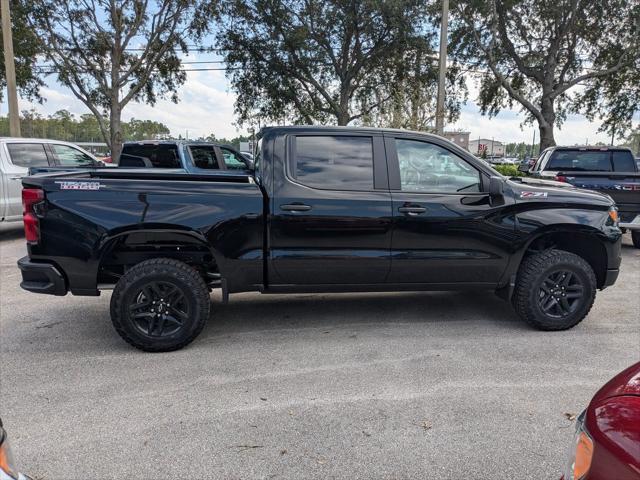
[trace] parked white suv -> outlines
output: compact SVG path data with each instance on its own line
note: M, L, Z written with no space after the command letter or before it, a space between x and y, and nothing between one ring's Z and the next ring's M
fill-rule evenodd
M25 138L0 138L0 224L22 220L21 179L29 173L29 168L55 169L82 168L92 168L104 166L104 163L97 159L88 152L77 146L68 142L53 140Z

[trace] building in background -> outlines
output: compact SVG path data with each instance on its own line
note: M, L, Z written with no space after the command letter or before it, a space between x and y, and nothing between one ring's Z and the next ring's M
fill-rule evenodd
M468 150L473 154L477 156L482 156L485 151L487 156L489 157L494 156L503 157L505 154L505 147L503 143L497 140L482 138L470 140L468 144Z
M448 132L444 132L443 136L448 140L465 149L465 150L469 150L469 142L470 132L458 131L452 131Z

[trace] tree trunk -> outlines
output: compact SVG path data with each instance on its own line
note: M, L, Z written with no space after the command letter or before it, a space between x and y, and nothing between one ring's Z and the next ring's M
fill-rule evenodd
M555 109L552 101L548 96L544 95L543 96L541 107L542 120L539 120L540 146L540 152L547 148L556 145L554 134L554 128L556 116L555 115Z
M349 123L350 116L349 112L344 110L339 112L336 116L337 118L337 122L339 126L345 126Z
M540 143L540 152L549 147L557 145L554 138L554 128L553 124L539 123Z
M112 102L110 113L110 138L111 156L115 164L119 164L119 159L122 149L122 141L123 143L122 135L121 112L117 99L115 102Z

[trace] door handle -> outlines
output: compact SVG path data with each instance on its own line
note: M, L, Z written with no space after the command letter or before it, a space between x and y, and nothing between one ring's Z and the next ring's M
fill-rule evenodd
M417 206L405 206L397 208L399 212L414 216L417 215L424 213L427 209L425 207Z
M20 176L14 176L10 177L10 180L20 180L24 177Z
M312 207L308 205L300 203L295 203L291 204L286 204L280 205L280 209L286 211L308 211L312 209Z

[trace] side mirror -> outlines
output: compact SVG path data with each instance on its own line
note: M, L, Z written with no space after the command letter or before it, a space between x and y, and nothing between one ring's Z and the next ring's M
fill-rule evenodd
M492 198L499 198L503 197L504 193L504 179L500 177L496 176L491 176L489 183L489 193Z
M518 167L518 171L525 173L527 173L530 171L530 167L528 163L521 162Z

